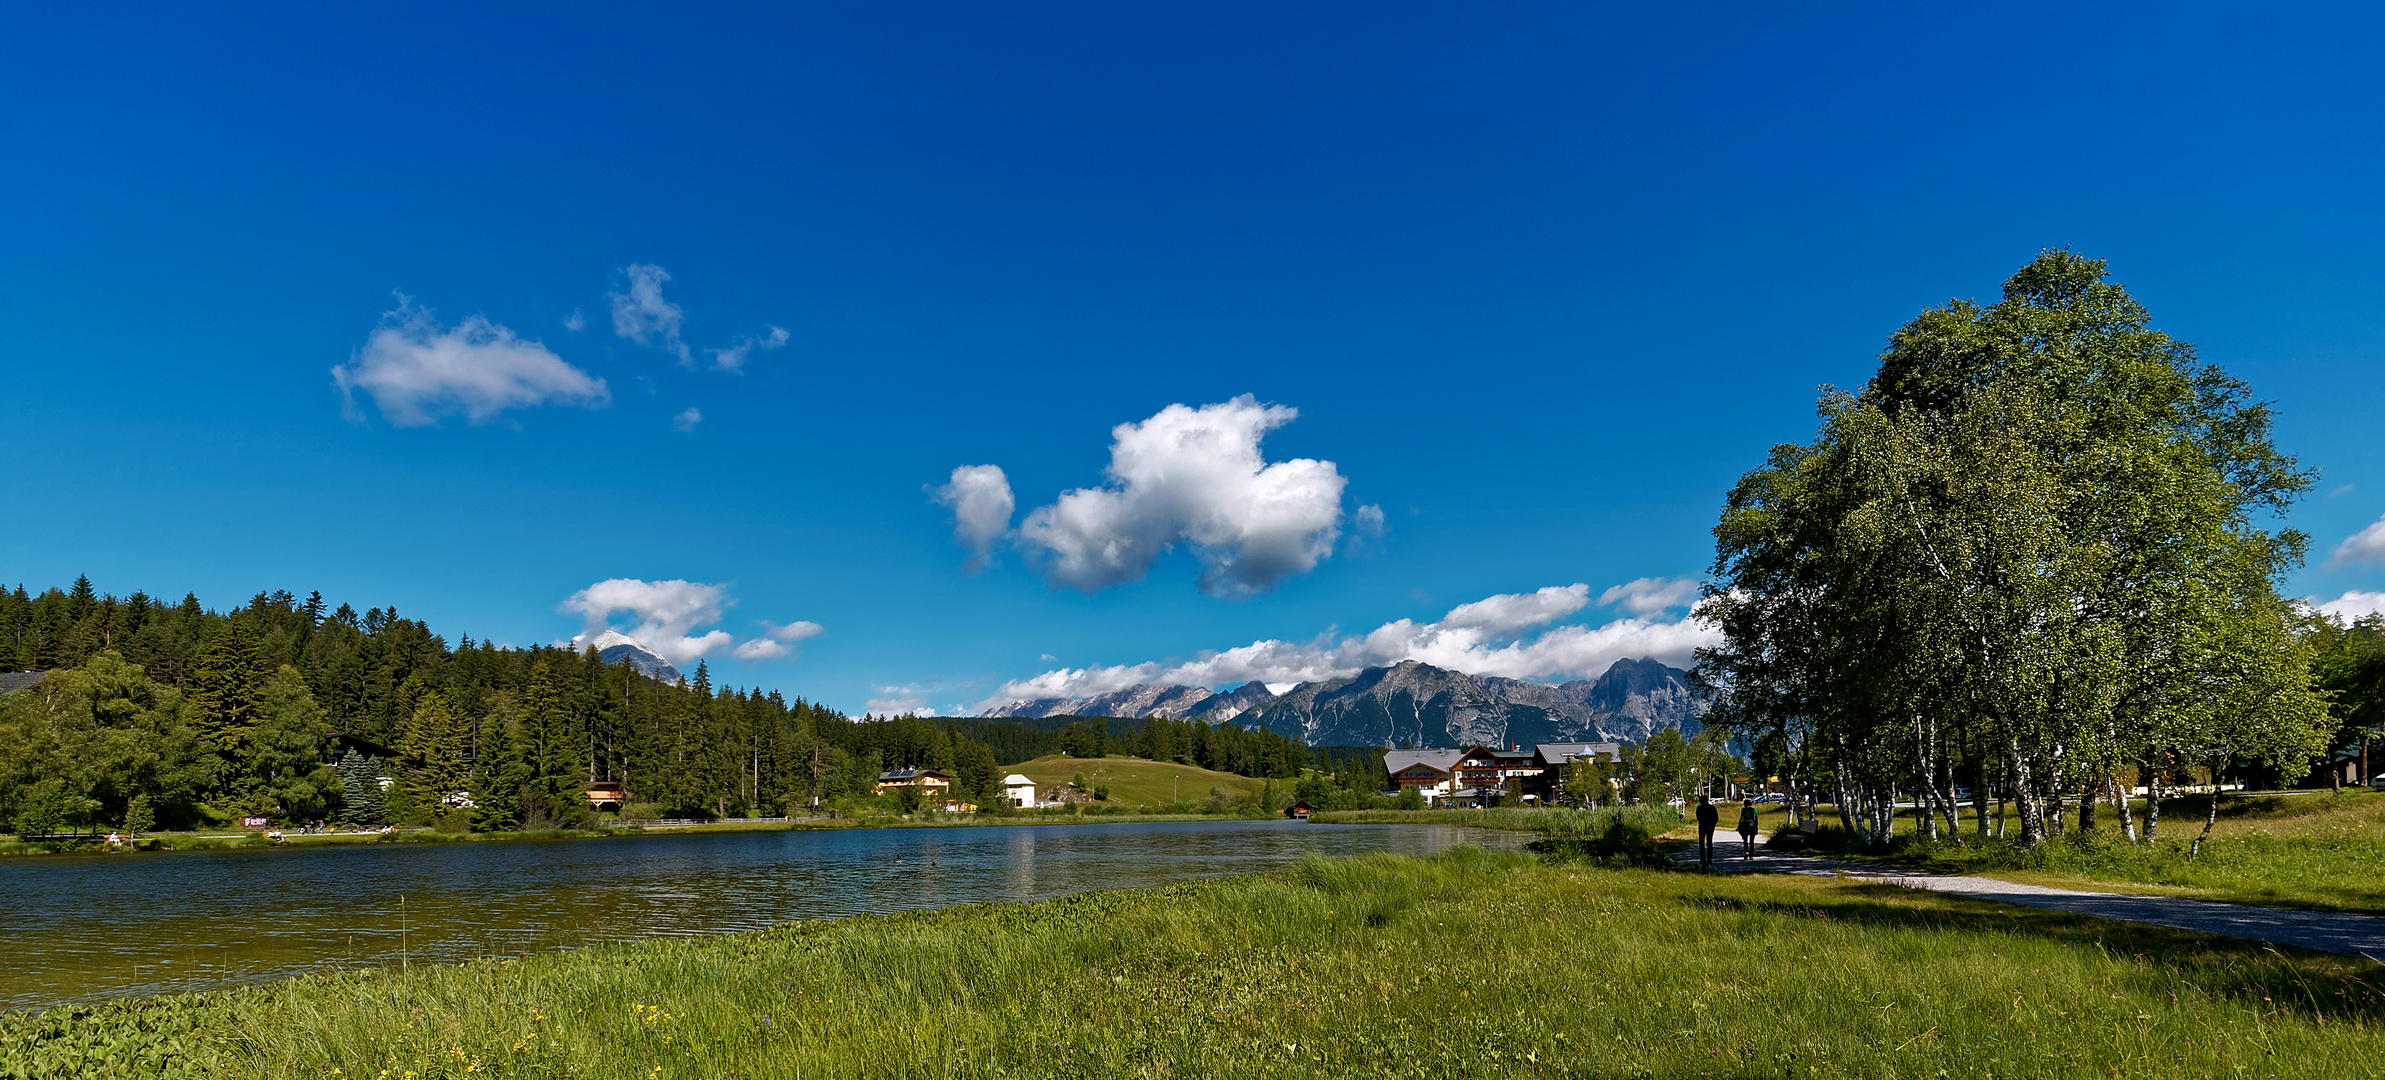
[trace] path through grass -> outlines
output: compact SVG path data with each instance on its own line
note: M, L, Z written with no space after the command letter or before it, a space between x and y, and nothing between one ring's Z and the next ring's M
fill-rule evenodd
M2122 840L2109 806L2102 809L2097 831L2063 833L2033 853L2012 841L1980 842L1975 833L1966 832L1966 846L1918 841L1907 834L1888 852L1867 852L1852 847L1835 827L1825 830L1823 849L1941 872L1980 874L2026 883L2072 888L2108 887L2213 900L2385 915L2385 795L2350 790L2224 799L2211 841L2200 858L2187 855L2192 840L2201 830L2208 805L2201 796L2165 801L2159 839L2150 845Z

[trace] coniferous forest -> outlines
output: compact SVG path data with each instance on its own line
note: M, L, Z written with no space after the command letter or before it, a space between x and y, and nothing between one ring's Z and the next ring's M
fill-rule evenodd
M993 806L1004 765L1063 750L1082 757L1121 752L1253 776L1295 778L1310 762L1310 750L1278 734L1191 721L1067 721L852 717L780 692L715 686L704 663L679 686L562 646L502 647L464 635L453 643L391 608L328 607L320 594L260 593L227 612L207 609L193 594L169 603L144 594L101 595L85 577L68 589L0 590L0 670L49 673L31 688L0 697L0 820L22 834L104 827L163 829L203 827L259 816L281 824L429 824L448 829L507 830L589 825L588 781L617 780L627 789L625 816L706 817L783 814L869 796L881 769L919 765L950 773L961 799Z

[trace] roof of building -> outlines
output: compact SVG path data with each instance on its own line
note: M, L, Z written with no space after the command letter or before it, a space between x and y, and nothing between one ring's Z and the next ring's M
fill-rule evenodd
M1034 781L1022 774L1013 773L1005 777L1002 782L1006 786L1033 786Z
M1509 750L1486 744L1480 744L1468 748L1460 752L1460 760L1479 757L1502 763L1529 763L1533 757L1532 753L1519 750Z
M36 671L18 672L0 673L0 693L7 693L30 688L43 680L48 672Z
M1418 750L1392 750L1385 753L1384 764L1387 772L1395 774L1415 765L1423 765L1444 773L1450 772L1464 755L1466 751L1447 749L1422 749Z
M1563 743L1538 744L1534 754L1542 761L1550 765L1560 764L1574 757L1593 756L1601 753L1619 757L1621 750L1620 744L1612 742L1571 742Z
M906 767L882 772L879 778L879 783L898 783L930 777L949 780L951 776L940 771L921 767Z

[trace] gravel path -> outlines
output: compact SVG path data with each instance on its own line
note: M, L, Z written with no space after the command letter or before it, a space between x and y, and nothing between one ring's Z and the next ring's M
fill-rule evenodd
M1925 889L2001 902L2154 924L2385 961L2385 917L2265 907L2181 898L2072 890L2013 883L1984 877L1944 875L1800 855L1769 853L1760 844L1753 859L1741 858L1739 838L1734 833L1717 846L1716 871L1728 873L1765 872L1835 877ZM1675 856L1684 866L1696 867L1695 847Z

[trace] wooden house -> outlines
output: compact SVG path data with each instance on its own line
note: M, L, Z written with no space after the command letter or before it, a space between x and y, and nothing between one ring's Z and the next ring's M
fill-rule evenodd
M881 794L903 787L920 787L927 795L939 800L949 792L952 777L937 770L915 767L906 767L882 772L874 788L874 793Z
M623 784L617 781L589 781L584 792L594 810L601 813L607 812L618 813L626 803L626 792Z

